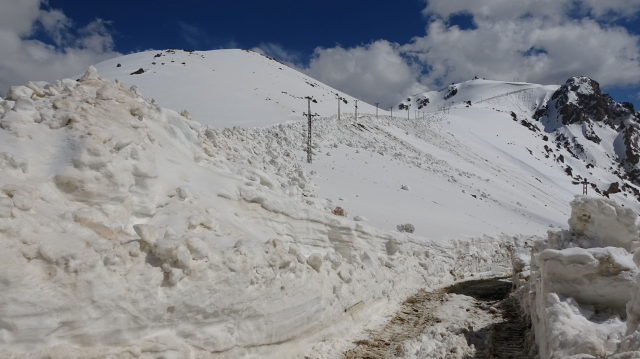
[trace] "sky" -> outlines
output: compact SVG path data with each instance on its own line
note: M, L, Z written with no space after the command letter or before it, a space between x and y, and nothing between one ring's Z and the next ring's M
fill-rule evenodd
M386 106L396 104L408 95L437 89L446 84L468 80L475 76L499 80L515 80L545 84L562 84L569 77L579 75L588 76L600 82L602 88L617 100L632 102L640 110L640 0L405 0L401 1L361 0L274 0L201 0L165 1L118 0L87 2L64 0L0 0L0 94L11 86L33 80L51 81L80 73L90 65L124 54L152 49L181 48L200 50L247 48L273 56L293 67L331 86L370 103L379 102Z

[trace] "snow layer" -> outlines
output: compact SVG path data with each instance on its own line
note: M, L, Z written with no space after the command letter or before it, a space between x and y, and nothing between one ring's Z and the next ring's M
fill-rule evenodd
M588 358L605 357L630 358L639 355L637 346L632 345L638 324L638 276L640 272L637 258L627 250L629 244L638 240L637 228L638 216L635 212L622 207L610 199L577 196L571 203L572 211L569 221L570 230L557 232L549 231L549 241L535 243L532 250L531 273L530 280L522 289L526 294L523 305L530 314L541 358L566 358L571 357Z
M371 317L422 287L433 288L466 277L509 273L508 237L434 241L415 235L378 229L365 222L333 215L329 201L316 197L317 188L307 170L281 152L282 144L291 140L275 128L251 131L212 129L142 97L138 89L101 78L93 67L78 82L67 79L51 84L40 83L11 89L0 120L0 345L1 357L58 358L112 357L124 358L257 357L297 358L310 344L350 335Z

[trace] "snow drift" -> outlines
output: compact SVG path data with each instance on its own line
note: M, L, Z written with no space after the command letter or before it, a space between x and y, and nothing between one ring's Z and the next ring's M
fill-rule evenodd
M318 352L317 341L347 337L372 314L391 306L419 288L439 286L464 277L509 273L509 238L485 238L436 242L408 234L379 230L361 221L333 215L327 201L316 196L313 175L285 155L278 127L251 131L241 129L223 130L208 127L142 97L137 88L102 79L93 67L78 81L68 79L51 84L39 82L12 88L6 99L0 101L0 323L0 357L75 358L95 357L148 358L160 356L175 358L298 357L304 352Z

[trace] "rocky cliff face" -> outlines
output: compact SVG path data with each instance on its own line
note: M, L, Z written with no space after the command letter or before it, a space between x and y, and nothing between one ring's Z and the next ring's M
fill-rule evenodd
M550 100L535 113L534 119L541 121L548 133L554 138L557 146L566 148L575 158L579 158L588 162L593 161L596 156L588 151L592 147L588 142L605 147L611 146L613 153L607 155L617 167L611 171L621 179L630 181L636 184L640 184L640 169L638 165L640 161L640 113L635 111L633 104L626 102L617 102L610 95L602 93L598 82L587 77L576 76L569 79L554 93Z
M603 94L597 81L591 79L586 77L572 77L554 93L551 99L542 112L537 113L538 118L545 116L555 118L549 118L550 121L559 121L562 125L579 124L588 124L591 128L594 123L607 126L615 130L625 119L629 118L635 122L640 121L640 115L635 110L633 104L626 102L618 103L609 94ZM590 140L599 143L596 138Z

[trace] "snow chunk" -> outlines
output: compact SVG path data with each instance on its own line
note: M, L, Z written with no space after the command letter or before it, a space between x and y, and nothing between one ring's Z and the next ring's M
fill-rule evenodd
M393 255L398 252L399 248L399 247L398 243L394 240L393 239L386 242L385 247L388 255Z
M639 272L630 254L621 248L608 247L587 249L577 248L570 248L562 250L547 249L534 256L541 273L541 277L545 284L544 289L547 293L554 292L566 297L572 297L580 303L612 308L624 316L626 303L631 299L629 289L635 282L634 278Z
M90 66L85 73L80 79L80 83L91 82L100 81L102 80L100 76L98 74L97 70L94 66Z
M191 193L189 189L186 187L182 186L177 189L176 192L178 196L181 200L185 200L191 197Z
M320 272L320 269L322 265L323 261L321 254L317 253L312 253L307 259L307 264L312 267L312 268L318 272Z
M415 227L411 224L400 224L396 226L397 230L400 232L414 233L415 229Z
M305 263L305 258L304 256L298 247L294 245L290 245L289 250L288 252L296 258L299 263Z
M122 228L120 225L116 225L110 224L108 218L100 211L94 208L87 207L76 210L73 214L74 221L95 231L99 235L110 240L116 239Z
M572 211L571 216L568 222L571 231L582 240L581 247L604 247L608 246L621 247L631 252L640 246L639 235L640 237L640 228L638 224L638 215L633 209L622 207L614 201L610 199L581 196L577 196L571 203Z
M198 237L191 237L186 240L186 245L190 252L193 259L198 260L205 258L209 253L209 249L207 245Z
M28 161L25 159L13 156L14 155L4 152L0 152L0 170L13 169L18 170L26 174L28 170Z
M34 93L34 91L26 86L12 86L5 97L10 100L16 101L21 98L25 97L26 98L31 98L31 97Z
M180 112L180 115L188 119L189 120L193 120L192 116L191 115L187 110L184 110Z
M152 248L154 247L156 242L158 238L158 233L155 227L150 225L144 224L138 224L133 226L134 231L141 237L141 242Z
M12 214L13 205L13 201L11 198L5 197L0 197L0 218L10 218Z
M29 211L33 208L33 203L32 199L28 196L23 194L17 194L12 197L14 206L20 210L25 211Z

